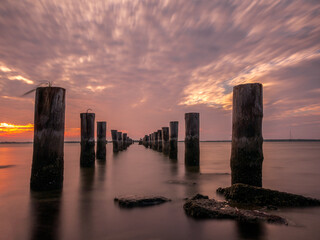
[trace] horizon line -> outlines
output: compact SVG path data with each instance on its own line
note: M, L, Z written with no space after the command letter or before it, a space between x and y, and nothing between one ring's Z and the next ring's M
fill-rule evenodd
M262 141L267 142L293 142L304 141L315 142L320 141L320 139L265 139ZM0 141L0 144L28 144L33 143L33 141ZM200 142L232 142L231 138L230 140L200 140ZM80 143L80 141L66 140L68 141L64 141L64 143ZM133 139L134 142L139 142L139 140L137 140ZM112 141L107 140L108 143L112 143ZM184 142L184 140L180 140L177 142Z

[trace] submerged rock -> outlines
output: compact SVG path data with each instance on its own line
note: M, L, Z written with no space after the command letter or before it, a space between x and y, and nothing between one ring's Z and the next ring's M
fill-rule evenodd
M242 204L260 206L292 207L315 206L320 206L320 200L289 193L258 187L248 185L239 183L226 188L218 188L216 192L223 194L226 199L234 203L238 203Z
M257 222L262 221L271 223L284 224L288 224L286 219L276 215L272 215L261 211L253 210L248 210L240 209L229 206L226 201L217 201L213 199L209 199L204 196L198 194L191 199L186 201L184 205L184 209L187 215L196 218L226 219L232 219L240 221L249 222Z
M113 200L117 202L118 202L119 206L122 207L128 208L137 207L143 207L157 205L170 201L172 201L170 199L160 196L140 196L131 195L127 196L117 197Z
M194 182L190 182L181 180L170 180L165 183L171 184L175 184L188 185L195 185L198 183Z

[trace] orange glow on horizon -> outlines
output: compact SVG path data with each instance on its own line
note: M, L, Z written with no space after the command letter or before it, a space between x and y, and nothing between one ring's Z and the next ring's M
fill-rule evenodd
M30 124L24 125L17 125L9 123L0 123L0 136L4 136L12 134L18 134L28 132L32 132L34 128L34 125L29 123Z
M31 137L30 133L32 133L34 129L34 125L29 123L25 125L17 125L10 123L0 123L0 137L10 138L14 137L13 138L17 137L17 135L21 136L22 135L27 138ZM80 135L80 128L66 128L65 135L65 137L70 138L79 137ZM27 135L23 134L26 133Z

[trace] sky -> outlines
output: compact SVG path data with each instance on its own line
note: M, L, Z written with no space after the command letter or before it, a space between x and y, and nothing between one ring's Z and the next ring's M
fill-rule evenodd
M247 0L201 0L197 1L173 0L136 1L132 0L78 0L24 1L0 0L0 141L33 141L34 93L22 96L26 92L47 81L66 90L65 140L79 140L80 114L91 108L96 115L96 121L107 121L107 138L111 140L110 129L127 132L130 137L136 139L169 125L169 121L179 121L179 140L184 139L184 112L200 112L200 140L231 140L232 92L233 86L245 83L258 82L263 84L263 100L264 104L263 135L264 139L279 139L291 138L320 139L320 2L316 0L251 1Z

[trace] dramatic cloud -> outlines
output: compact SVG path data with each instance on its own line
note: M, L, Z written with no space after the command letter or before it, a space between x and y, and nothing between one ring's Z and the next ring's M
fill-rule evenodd
M318 1L307 0L225 1L212 0L200 1L159 1L99 1L69 0L41 1L16 1L2 0L0 6L0 96L1 112L0 121L17 125L25 125L33 122L34 95L20 96L40 84L47 81L67 89L66 130L66 139L78 139L80 118L79 113L91 108L96 114L96 120L107 120L109 129L121 129L128 132L131 137L137 138L168 125L170 120L180 120L180 140L184 134L184 112L200 111L201 139L230 139L231 129L232 88L239 83L260 82L264 84L264 138L288 138L290 130L295 138L320 138L320 67L320 5ZM31 131L27 139L32 139ZM7 140L0 136L0 141Z

